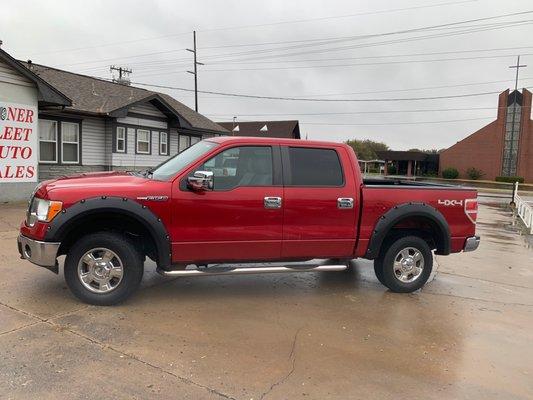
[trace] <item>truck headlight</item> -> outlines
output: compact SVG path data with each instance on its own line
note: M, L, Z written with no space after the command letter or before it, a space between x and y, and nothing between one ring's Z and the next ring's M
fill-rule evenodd
M26 225L33 227L37 221L46 222L50 222L57 214L61 212L62 208L62 202L56 201L47 200L34 197L31 202L27 214L26 221Z

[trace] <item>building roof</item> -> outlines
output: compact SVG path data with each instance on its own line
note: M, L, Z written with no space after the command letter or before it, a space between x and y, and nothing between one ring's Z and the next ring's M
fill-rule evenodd
M285 138L253 137L249 137L233 136L229 136L219 136L208 138L209 141L221 144L233 144L235 143L240 144L244 143L247 144L270 145L274 144L291 146L292 145L302 145L308 147L343 147L350 150L350 147L344 143L316 140L307 140L303 141L298 139Z
M438 154L426 153L418 151L376 151L377 156L382 160L395 161L429 161L438 158Z
M43 105L66 106L70 106L72 103L71 99L55 87L48 83L11 56L6 52L0 48L0 60L15 70L21 75L31 81L36 85L38 92L38 100L39 104Z
M171 112L180 118L180 122L186 121L186 127L223 133L228 133L224 128L186 106L169 95L145 89L112 82L101 79L36 64L23 63L36 75L71 98L73 103L66 107L66 111L78 112L87 114L107 116L120 116L121 112L127 111L128 107L134 104L148 101L159 107Z
M299 121L295 120L290 120L286 121L259 121L235 122L219 122L217 123L229 131L235 136L262 137L268 137L287 138L300 139Z

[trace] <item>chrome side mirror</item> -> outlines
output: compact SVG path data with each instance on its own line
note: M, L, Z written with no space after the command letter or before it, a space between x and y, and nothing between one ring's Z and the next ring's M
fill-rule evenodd
M213 190L214 184L214 177L212 171L196 171L193 176L187 177L188 187L191 189L196 191Z

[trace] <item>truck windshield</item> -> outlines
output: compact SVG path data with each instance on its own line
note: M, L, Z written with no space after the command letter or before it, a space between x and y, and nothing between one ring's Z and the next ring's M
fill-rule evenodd
M167 180L195 161L218 145L216 143L207 141L200 141L156 167L151 173L152 178L158 180Z

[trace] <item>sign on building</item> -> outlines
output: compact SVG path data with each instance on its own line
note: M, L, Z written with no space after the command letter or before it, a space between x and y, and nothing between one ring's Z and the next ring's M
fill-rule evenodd
M36 107L26 105L0 102L0 183L21 182L37 182L38 148L37 150L38 141L37 122L38 116Z

